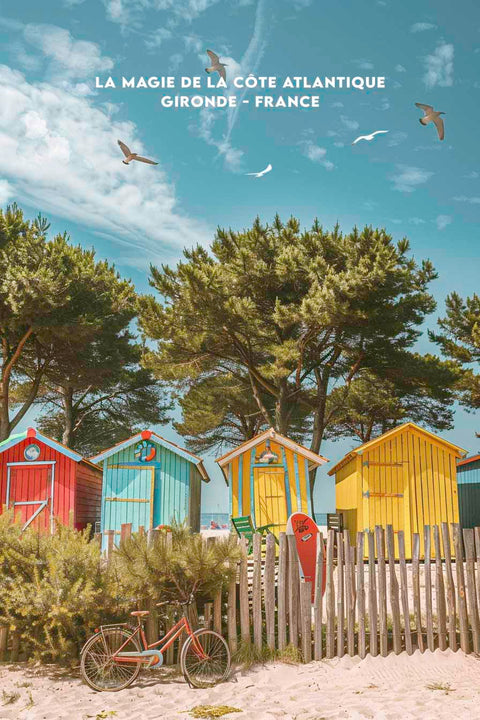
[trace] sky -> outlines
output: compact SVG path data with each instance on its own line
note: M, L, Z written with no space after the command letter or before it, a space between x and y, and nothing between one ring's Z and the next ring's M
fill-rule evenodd
M317 0L51 0L47 2L2 0L0 8L0 206L16 200L32 218L40 211L51 220L53 233L67 230L74 242L97 249L98 256L114 262L122 274L132 278L140 292L148 291L148 265L177 262L184 247L210 244L217 227L247 228L258 214L267 223L277 212L284 218L294 215L307 227L317 216L326 228L338 222L344 231L370 224L387 228L396 240L408 236L415 258L431 258L440 276L431 286L439 307L427 324L432 328L444 307L445 297L454 290L465 296L477 292L479 271L480 153L477 130L480 93L480 7L477 0L466 0L455 6L448 0ZM299 91L321 95L318 109L259 109L242 102L238 110L163 109L159 97L181 90L95 88L95 78L170 76L205 76L207 47L216 51L227 65L227 78L237 76L385 76L385 89ZM472 452L478 451L478 418L458 409L454 429L443 436ZM227 511L227 489L211 458L206 461L214 480L204 491L204 510ZM445 112L445 141L439 142L434 126L422 127L416 101ZM156 167L135 163L125 167L116 139L160 163ZM323 469L317 479L316 504L332 510L333 488ZM324 444L321 451L334 463L356 443L351 440ZM356 136L380 129L389 131L371 141L351 145ZM244 173L261 170L270 162L274 170L258 180ZM179 440L171 426L160 430L167 438ZM282 91L250 90L242 98ZM201 90L199 95L225 92L221 90ZM422 339L421 350L431 349Z

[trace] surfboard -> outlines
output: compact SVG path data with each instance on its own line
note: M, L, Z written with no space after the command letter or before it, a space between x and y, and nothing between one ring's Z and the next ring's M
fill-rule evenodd
M308 582L312 582L312 603L314 602L316 573L316 551L317 537L319 532L318 527L312 518L305 514L300 512L295 512L288 518L286 532L295 536L297 551L299 559L302 577ZM323 571L323 595L325 591L326 571L326 562L324 558Z

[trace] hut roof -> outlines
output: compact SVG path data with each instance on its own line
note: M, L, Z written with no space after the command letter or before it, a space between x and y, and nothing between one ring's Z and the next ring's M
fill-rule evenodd
M316 467L328 462L328 459L285 437L277 432L272 428L269 429L251 439L246 441L232 450L215 460L222 468L233 460L237 456L269 439L270 439L283 446L290 449L309 460L309 466Z
M98 466L75 451L67 447L61 443L47 436L33 428L29 428L21 433L11 435L5 440L0 443L0 454L13 447L26 439L37 440L58 452L68 457L75 462L84 462L94 467L99 470Z
M102 462L109 457L126 448L127 448L143 439L147 440L151 439L156 443L173 452L188 461L194 464L198 469L202 478L205 482L209 482L210 478L204 466L202 459L196 455L172 442L165 439L153 431L148 430L144 430L104 451L90 458L90 462L97 463Z
M469 457L467 457L461 460L457 461L457 467L460 466L465 466L469 464L480 460L480 454L476 454L476 455Z
M467 451L423 428L412 422L408 422L394 428L371 440L355 448L348 453L334 466L328 472L329 475L333 475L355 457L362 454L367 450L369 450L388 439L408 429L413 429L430 439L447 447L455 453L460 458L465 455Z

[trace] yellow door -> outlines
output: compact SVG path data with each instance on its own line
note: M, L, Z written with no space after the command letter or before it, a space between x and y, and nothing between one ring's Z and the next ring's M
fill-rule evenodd
M271 528L275 535L282 531L285 531L288 517L287 512L284 469L277 467L263 467L254 469L255 509L255 522L257 527L273 523L275 527Z
M378 524L384 528L388 525L393 525L395 544L395 554L398 558L398 531L405 529L404 501L404 482L403 463L392 460L382 452L369 453L368 460L363 462L363 496L367 498L368 504L368 525L370 530L374 530Z

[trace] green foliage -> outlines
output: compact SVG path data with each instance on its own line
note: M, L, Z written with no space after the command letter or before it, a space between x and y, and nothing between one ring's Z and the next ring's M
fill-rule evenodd
M145 361L160 379L174 382L182 395L212 377L226 374L245 382L245 391L267 425L273 426L281 433L288 434L296 418L307 418L312 429L310 448L318 453L328 423L327 402L333 387L348 387L361 369L393 366L398 352L407 350L419 339L421 322L436 307L427 285L437 276L429 260L418 263L410 256L407 239L395 244L385 230L368 227L342 235L338 227L326 232L316 220L310 229L302 232L299 221L292 217L284 224L277 215L271 225L263 225L258 218L250 228L240 232L219 230L209 252L200 246L184 252L184 260L175 267L151 268L151 284L161 296L161 303L152 296L140 298L140 321L146 336L157 341L156 352L146 352ZM226 418L224 412L206 418L213 424Z
M480 408L480 375L479 371L480 355L480 297L476 294L463 300L457 293L453 293L446 298L446 315L437 321L441 331L440 333L429 332L430 339L437 343L445 356L452 359L457 365L460 370L456 387L459 401L468 409L473 410Z
M171 533L158 532L150 544L146 535L134 534L117 548L113 555L113 564L119 584L125 594L133 595L140 600L149 597L155 600L187 602L192 594L197 597L211 599L222 586L226 588L233 572L236 570L235 563L240 557L236 539L231 537L218 539L214 542L205 542L200 534L192 534L185 526L173 524Z
M22 647L35 659L65 663L75 658L91 629L101 620L105 621L117 608L112 579L101 558L100 549L97 543L90 541L88 531L79 532L70 527L58 525L55 535L40 534L29 528L22 533L20 524L13 522L10 512L0 515L0 624L5 624L20 634Z
M245 669L248 669L257 664L263 664L275 658L275 654L266 644L263 644L260 650L252 643L241 641L232 659L234 663Z
M48 372L52 380L72 365L66 376L67 387L76 388L77 375L91 368L85 354L92 353L95 359L94 344L101 341L103 348L129 338L126 328L135 314L135 293L131 283L119 277L114 267L103 261L96 261L95 252L71 244L67 234L47 238L48 224L41 218L31 221L26 220L21 210L15 204L0 213L0 440L6 438L32 405Z
M442 362L439 358L430 355L422 356L411 353L402 353L393 367L386 368L382 375L363 369L351 383L348 391L343 387L334 389L330 395L327 407L328 424L325 435L329 440L349 436L359 438L362 442L366 442L403 422L412 421L433 429L440 430L450 429L453 424L453 415L454 387L459 374L452 362Z

